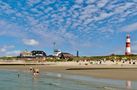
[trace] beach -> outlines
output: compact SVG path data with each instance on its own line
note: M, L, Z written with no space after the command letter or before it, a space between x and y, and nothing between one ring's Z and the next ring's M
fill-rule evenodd
M40 69L40 72L46 72L44 73L49 72L62 73L74 75L89 76L87 77L100 78L110 79L123 80L137 80L137 65L102 65L104 64L100 65L93 64L89 65L82 65L71 63L67 63L66 65L66 62L55 63L51 62L53 63L48 63L44 65L0 65L0 69L15 70L25 71L29 71L30 66L31 67L35 67L34 68L36 67Z

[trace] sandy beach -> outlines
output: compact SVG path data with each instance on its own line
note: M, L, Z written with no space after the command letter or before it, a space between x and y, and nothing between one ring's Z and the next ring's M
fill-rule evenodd
M0 65L0 69L13 70L29 71L29 68L32 67L38 67L40 70L40 72L52 72L59 73L72 74L77 75L88 76L96 78L105 78L110 79L127 80L137 80L137 65L122 65L124 66L118 65L73 65L69 64L71 65L59 64L49 64L45 65Z

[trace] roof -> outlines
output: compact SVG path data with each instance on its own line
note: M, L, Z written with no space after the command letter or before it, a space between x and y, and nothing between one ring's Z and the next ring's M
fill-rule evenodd
M59 57L62 58L69 58L73 57L73 55L69 53L67 53L63 52L59 54Z

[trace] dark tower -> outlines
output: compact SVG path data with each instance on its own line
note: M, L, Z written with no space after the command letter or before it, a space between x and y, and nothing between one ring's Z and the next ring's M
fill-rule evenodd
M75 56L79 57L79 51L77 49L77 55Z
M56 48L55 50L56 47L56 42L53 42L53 56L55 53Z

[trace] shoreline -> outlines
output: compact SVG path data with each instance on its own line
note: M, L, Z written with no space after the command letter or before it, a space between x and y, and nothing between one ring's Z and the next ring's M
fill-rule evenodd
M29 71L29 68L32 67L38 67L40 70L40 72L46 72L61 73L75 75L86 76L96 78L108 79L121 80L133 80L133 81L137 80L137 76L136 78L137 72L137 65L126 65L122 66L118 65L93 65L87 66L81 65L77 66L76 64L76 66L72 65L0 65L0 69L3 70L16 70L25 71Z

